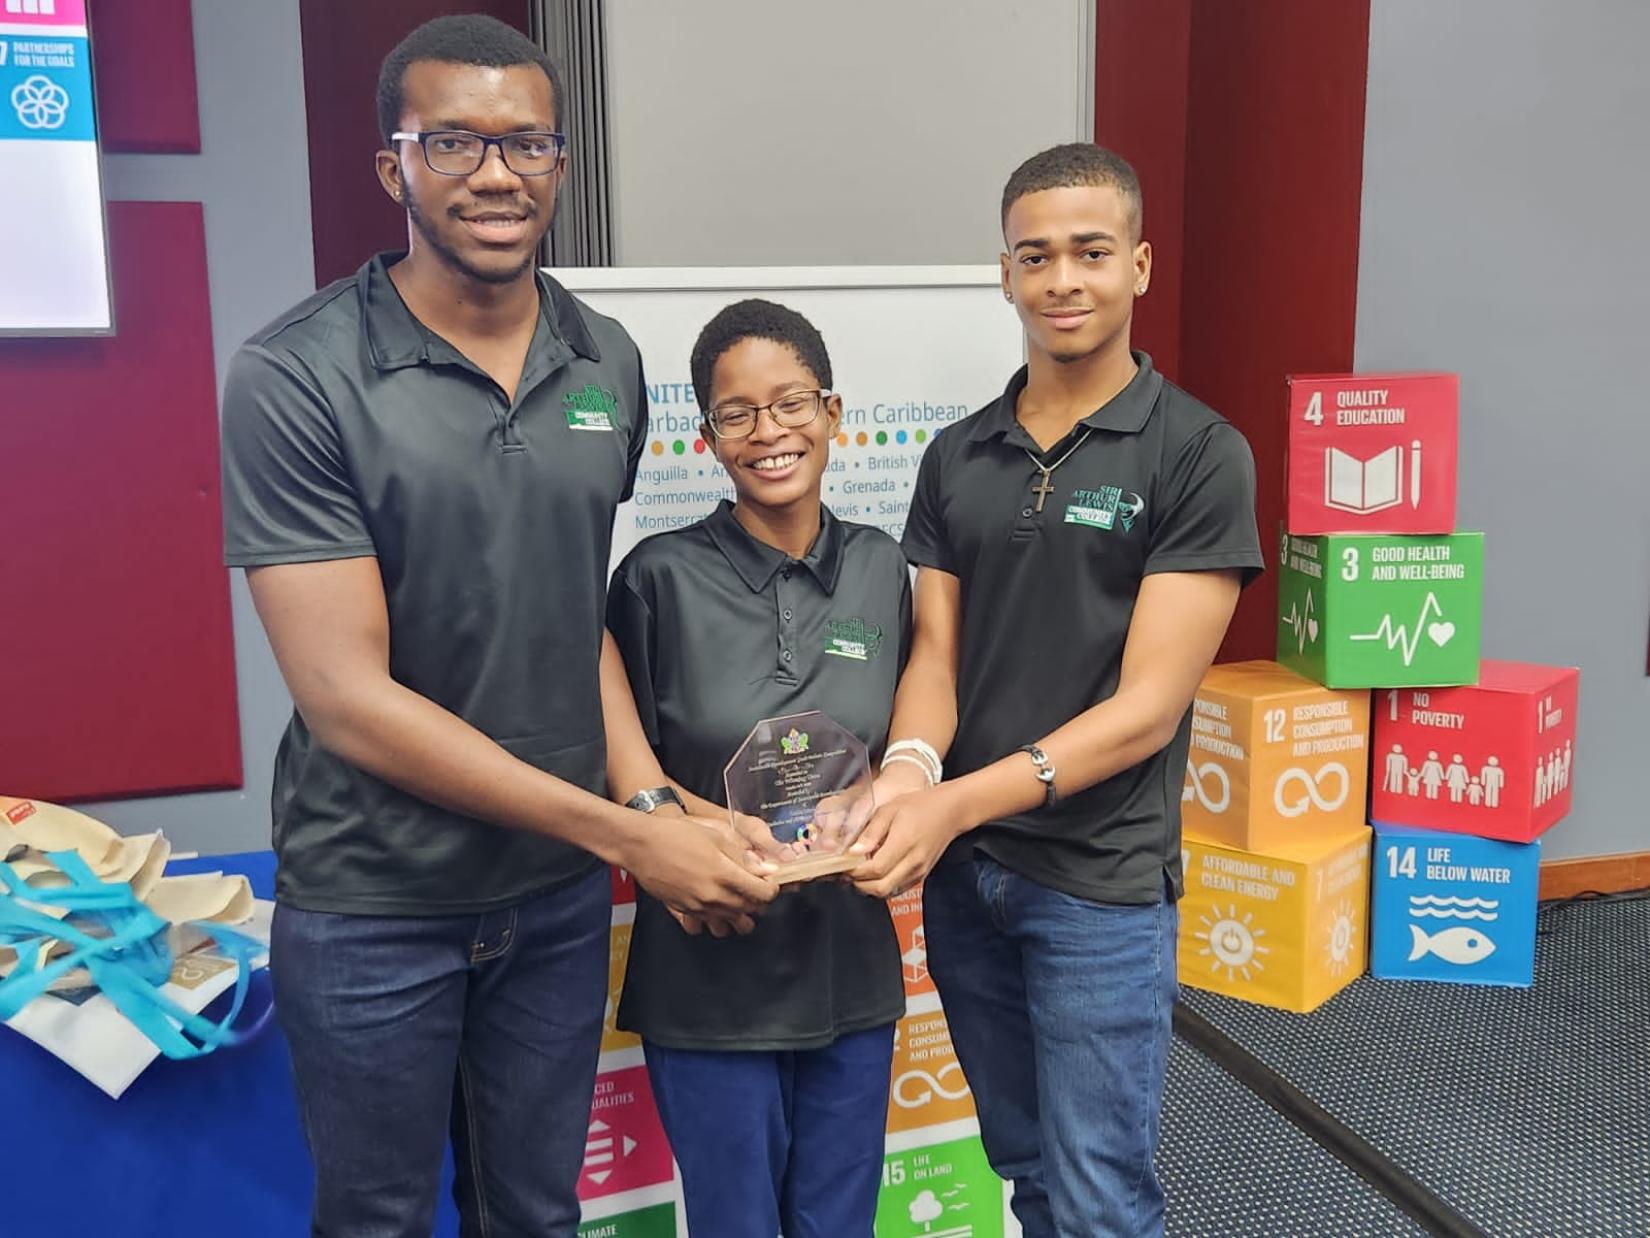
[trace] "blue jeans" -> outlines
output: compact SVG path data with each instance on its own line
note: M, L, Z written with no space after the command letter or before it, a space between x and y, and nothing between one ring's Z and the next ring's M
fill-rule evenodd
M278 1017L289 1042L302 1120L317 1174L311 1234L318 1238L425 1238L432 1233L443 1157L450 1132L455 1160L454 1194L466 1238L574 1236L580 1219L576 1186L583 1160L606 999L611 896L609 873L603 868L535 900L480 915L419 918L321 914L279 905L274 918L271 965Z
M843 1036L824 1048L796 1051L707 1051L670 1049L645 1041L644 1051L657 1107L681 1171L688 1231L697 1238L871 1238L881 1178L893 1049L892 1024Z
M1154 1166L1174 999L1177 910L1170 900L1139 906L1101 904L1066 895L1020 876L977 852L971 861L938 865L925 882L924 917L929 967L942 1001L953 1041L976 1102L986 1154L997 1173L1015 1184L1012 1205L1026 1238L1130 1238L1163 1234L1163 1197Z

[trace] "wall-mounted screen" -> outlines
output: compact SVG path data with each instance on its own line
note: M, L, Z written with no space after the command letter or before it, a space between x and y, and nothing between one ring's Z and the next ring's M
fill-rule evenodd
M0 334L68 335L109 333L113 326L106 229L85 0L0 0Z

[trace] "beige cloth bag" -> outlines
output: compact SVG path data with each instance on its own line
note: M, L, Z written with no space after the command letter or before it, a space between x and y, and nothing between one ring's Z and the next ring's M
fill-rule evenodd
M0 796L0 855L29 886L44 890L67 882L47 855L73 849L101 881L130 884L135 895L162 919L174 925L203 920L231 925L245 923L253 914L254 898L246 877L215 872L166 877L163 872L172 852L162 832L126 837L86 814L45 801ZM0 977L9 973L16 960L15 951L0 945ZM71 988L85 981L84 973L77 970L63 977L52 988ZM30 904L38 910L61 917L64 912L47 904ZM48 957L68 950L60 942L47 945Z

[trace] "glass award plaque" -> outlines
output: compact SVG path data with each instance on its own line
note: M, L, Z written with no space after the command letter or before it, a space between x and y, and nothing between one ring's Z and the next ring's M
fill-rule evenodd
M774 846L761 848L764 855L780 867L774 878L782 884L851 870L862 858L848 852L874 810L872 779L865 745L853 733L818 710L758 722L724 770L728 808L737 832L748 833L752 818L764 827Z

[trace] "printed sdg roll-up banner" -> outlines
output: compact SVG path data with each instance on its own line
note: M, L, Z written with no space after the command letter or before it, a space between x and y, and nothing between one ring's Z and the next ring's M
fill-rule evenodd
M1006 1189L987 1164L979 1140L974 1104L926 965L920 887L891 902L906 973L909 1013L896 1025L883 1188L876 1229L877 1235L922 1235L926 1238L1019 1235L1018 1227L1006 1210ZM586 1219L580 1235L607 1238L676 1238L687 1233L678 1181L648 1083L639 1039L613 1027L634 918L634 903L615 905L610 940L610 980L600 1069L579 1190Z
M0 280L0 332L103 333L113 326L95 102L85 0L0 0L0 186L0 237L6 238L5 275Z
M1002 1183L993 1172L977 1139L961 1139L890 1154L887 1158L875 1229L877 1238L1000 1238L1011 1231L1005 1228Z
M688 369L691 346L705 323L728 303L754 296L782 303L806 315L822 331L844 409L825 479L824 501L839 518L901 534L921 455L937 433L997 397L1023 360L1022 334L1012 308L1003 303L996 266L966 267L701 270L619 268L552 272L579 299L624 324L642 350L651 422L633 500L620 509L612 540L614 565L643 537L703 519L731 490L700 433L701 412ZM1005 1209L1005 1188L986 1164L973 1107L928 970L919 890L891 902L910 1014L899 1024L877 1234L937 1238L993 1238L1020 1233ZM649 1091L640 1043L613 1026L634 917L633 884L618 873L603 1053L581 1184L585 1238L679 1238L687 1233L676 1172ZM631 392L599 392L602 416L583 419L591 433L623 414Z

